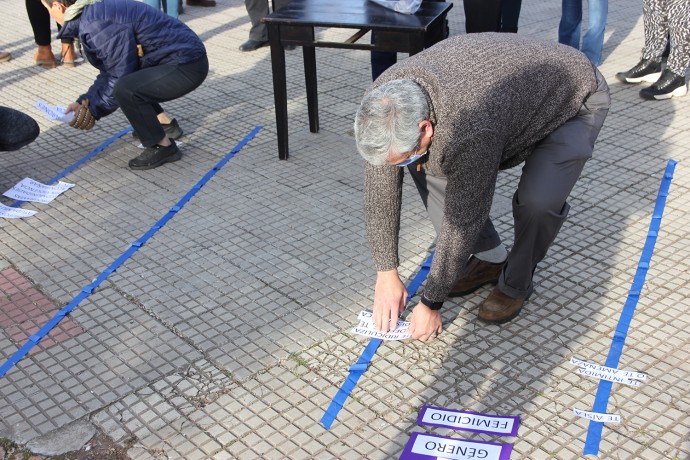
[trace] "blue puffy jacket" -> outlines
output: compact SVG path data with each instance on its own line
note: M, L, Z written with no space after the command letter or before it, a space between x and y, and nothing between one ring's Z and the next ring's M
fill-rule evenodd
M142 69L163 64L183 64L193 62L203 57L206 53L205 47L198 36L185 24L144 3L128 0L104 0L99 2L80 7L79 2L69 8L83 8L81 14L72 20L66 21L58 36L60 38L78 38L81 42L85 56L92 65L99 69L100 73L86 94L81 95L76 102L89 99L89 107L94 117L98 119L115 111L119 107L113 95L113 88L118 78ZM143 51L143 56L139 57L138 44Z

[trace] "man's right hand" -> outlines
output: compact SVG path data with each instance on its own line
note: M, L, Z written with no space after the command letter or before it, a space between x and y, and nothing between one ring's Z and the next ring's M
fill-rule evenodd
M395 330L400 313L403 311L408 295L406 287L401 281L398 275L397 268L389 271L377 272L377 277L375 289L373 316L374 325L379 332L386 332Z

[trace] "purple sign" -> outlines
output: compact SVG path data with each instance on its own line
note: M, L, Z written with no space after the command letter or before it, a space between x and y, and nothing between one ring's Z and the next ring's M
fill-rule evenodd
M437 460L441 458L451 460L509 460L512 449L512 445L449 438L425 433L413 432L399 460Z
M420 412L417 420L417 424L449 428L459 430L499 435L508 436L517 436L520 420L520 416L495 416L473 412L453 410L430 406L423 406Z

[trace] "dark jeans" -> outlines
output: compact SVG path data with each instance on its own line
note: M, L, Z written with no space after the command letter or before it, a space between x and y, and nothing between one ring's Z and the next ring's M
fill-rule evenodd
M377 51L372 51L370 55L372 75L372 81L376 80L380 74L397 62L397 53L393 52ZM444 38L448 38L449 34L448 21L446 18L445 23L445 29ZM371 39L372 43L376 41L376 32L372 30L372 35ZM433 43L429 43L428 40L424 47L428 47L433 45ZM440 2L444 0L428 0Z
M466 33L495 32L499 32L501 25L501 0L464 0L463 4L465 15Z
M123 112L138 135L143 145L148 148L155 145L166 135L156 116L164 111L159 103L176 99L196 89L204 80L208 73L208 61L205 56L195 62L178 65L162 65L146 68L127 75L119 79L114 86L113 94Z

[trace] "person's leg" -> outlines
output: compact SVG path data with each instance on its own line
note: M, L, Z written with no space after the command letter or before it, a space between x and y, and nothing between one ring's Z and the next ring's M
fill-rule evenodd
M387 69L393 65L397 62L397 53L391 52L372 51L370 57L372 77L372 81L374 81ZM374 34L372 31L372 41L375 40Z
M515 240L498 283L498 290L509 297L516 299L527 299L533 291L532 277L537 265L545 256L566 218L569 208L566 200L579 177L586 161L591 157L594 144L610 107L610 98L607 83L597 70L598 90L588 98L578 114L537 144L535 150L525 161L518 187L513 199L513 213L515 221Z
M602 58L603 43L608 11L608 0L588 0L588 27L583 38L582 45L582 51L590 60L594 64L598 66L601 64Z
M407 167L409 171L435 230L437 235L440 233L445 206L445 195L447 183L447 178L434 176L426 173L425 167L417 168L416 163ZM490 219L488 219L485 224L473 248L473 254L490 250L502 245L500 237L496 231Z
M178 98L190 92L199 86L204 80L208 71L208 61L204 58L194 63L179 65L165 65L146 68L120 78L115 85L113 94L122 110L145 147L152 147L165 137L165 132L158 119L161 110L160 103Z
M685 76L686 71L690 64L690 3L686 0L671 0L668 12L668 22L669 26L671 47L667 63L667 68L675 74Z
M50 15L40 0L25 0L25 4L30 23L32 27L35 41L38 46L38 49L35 55L35 61L37 65L48 68L52 68L56 66L55 57L51 48L51 30Z
M501 4L501 27L499 31L509 33L518 33L518 24L522 0L503 0Z
M465 0L463 4L465 16L466 33L497 32L500 30L501 13L501 0Z
M172 17L177 19L179 16L179 0L161 0L165 11L168 15Z
M562 0L562 14L558 30L558 42L570 46L579 50L580 44L580 39L582 16L582 0Z
M32 142L40 134L40 129L36 121L30 116L16 110L9 108L0 106L0 136L0 151L14 151Z
M245 0L245 6L249 16L252 26L249 35L249 39L258 42L267 42L268 38L266 26L260 21L269 13L268 0Z
M161 0L143 0L144 3L156 9L160 9L161 7Z
M669 0L643 0L643 14L644 34L645 42L642 54L642 60L660 61L667 42L669 29L668 14Z

